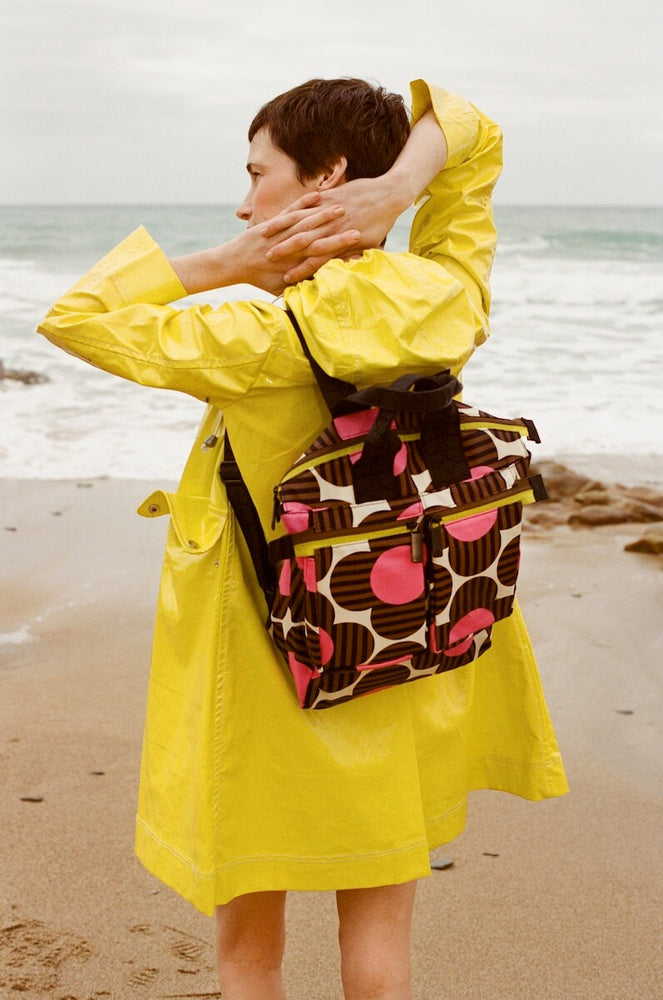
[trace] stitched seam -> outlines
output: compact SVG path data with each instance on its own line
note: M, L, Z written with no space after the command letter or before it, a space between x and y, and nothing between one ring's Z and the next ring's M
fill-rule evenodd
M151 355L123 350L96 340L80 337L69 337L61 338L65 344L73 345L81 345L94 348L95 350L140 362L148 363L153 366L161 369L198 370L238 367L250 361L255 362L256 355L247 354L230 362L224 362L220 359L215 363L214 359L200 359L195 362L172 360L165 363L161 355ZM272 349L265 354L256 379L258 378ZM58 339L60 335L58 330Z
M471 764L479 763L483 761L494 761L511 763L528 769L533 768L546 768L552 764L561 761L561 754L554 754L539 761L525 760L521 758L504 755L494 754L484 754L468 758Z
M427 825L434 824L446 819L451 816L468 803L468 796L466 795L447 811L432 817L425 817L425 821Z
M398 856L423 849L428 851L427 840L421 840L403 847L359 854L335 855L320 857L302 857L279 854L261 855L253 855L227 863L208 871L203 871L174 847L161 839L150 829L144 821L138 818L137 823L150 838L175 857L188 869L202 879L214 879L218 874L246 864L282 862L288 864L310 864L321 865L342 863L394 856Z

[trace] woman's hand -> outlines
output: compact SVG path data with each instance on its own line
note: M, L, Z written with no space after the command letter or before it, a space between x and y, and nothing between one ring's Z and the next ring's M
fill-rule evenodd
M246 229L236 237L217 247L173 259L169 262L189 294L240 283L247 283L279 295L286 285L285 272L294 270L298 273L295 281L313 274L325 262L335 256L342 256L360 243L360 232L347 226L344 207L334 198L324 198L316 191L302 197L285 211L267 222Z
M265 243L264 269L275 269L282 278L284 286L312 276L325 263L334 258L347 256L364 248L364 237L360 229L350 223L346 216L347 210L343 202L349 203L348 197L337 197L344 186L325 192L309 192L293 204L283 213L256 227ZM355 210L355 220L360 217Z
M398 186L387 173L379 178L359 178L326 191L305 196L282 215L262 224L264 237L275 240L275 245L266 252L268 260L281 263L284 269L284 282L291 284L313 275L322 264L335 257L346 257L361 250L381 246L397 218L409 203L400 195ZM329 208L330 215L324 215L324 208Z

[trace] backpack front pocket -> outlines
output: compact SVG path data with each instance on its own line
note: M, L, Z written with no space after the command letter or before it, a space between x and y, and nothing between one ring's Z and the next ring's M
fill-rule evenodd
M274 607L275 616L282 621L289 609L289 631L284 637L285 645L292 649L292 641L297 644L296 655L302 659L302 637L306 646L304 663L317 670L349 669L366 670L404 661L427 648L427 589L423 561L415 561L409 532L391 536L343 541L316 549L311 555L297 556L289 562L290 592L287 601L281 591Z

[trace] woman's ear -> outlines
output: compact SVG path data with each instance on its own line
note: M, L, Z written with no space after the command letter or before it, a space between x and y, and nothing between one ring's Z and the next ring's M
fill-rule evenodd
M345 182L345 175L347 168L347 160L345 156L340 156L330 169L324 171L318 178L318 190L325 190L331 189Z

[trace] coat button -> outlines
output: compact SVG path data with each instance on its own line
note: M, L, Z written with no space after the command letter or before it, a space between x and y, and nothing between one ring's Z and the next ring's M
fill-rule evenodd
M195 550L200 548L200 545L194 540L189 539L187 542L188 547Z
M148 506L148 513L152 514L156 514L160 512L160 507L157 503L153 503Z

